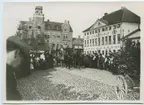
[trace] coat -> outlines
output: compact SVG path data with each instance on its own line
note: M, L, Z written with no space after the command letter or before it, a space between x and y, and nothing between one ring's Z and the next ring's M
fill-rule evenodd
M7 64L6 73L6 99L9 100L21 100L21 96L17 90L17 89L16 86L17 88L17 83L15 73L15 69L11 66Z

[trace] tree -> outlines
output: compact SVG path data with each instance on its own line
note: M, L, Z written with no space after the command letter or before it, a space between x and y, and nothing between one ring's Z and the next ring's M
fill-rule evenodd
M121 74L125 73L131 76L132 77L139 79L140 75L140 42L135 42L129 39L128 38L125 42L125 44L123 48L123 49L120 50L120 53L115 54L114 60L115 60L114 66L115 64L117 68L117 73L121 73Z

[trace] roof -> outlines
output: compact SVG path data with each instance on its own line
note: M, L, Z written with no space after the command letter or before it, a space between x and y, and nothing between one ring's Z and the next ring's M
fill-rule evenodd
M62 24L64 23L50 21L45 21L45 30L51 30L58 31L62 31ZM21 24L26 24L30 21L20 21ZM73 32L71 25L70 26L70 32Z
M103 16L103 17L99 19L101 21L107 23L107 25L110 25L122 22L138 23L140 23L140 17L126 8L122 8L118 10ZM90 26L90 27L83 31L84 32L89 30L94 24Z
M64 24L59 22L45 21L45 30L51 30L58 31L62 31L62 24ZM73 31L71 27L70 25L70 32L74 32Z
M136 30L130 33L124 37L120 39L125 39L134 34L135 34L135 33L140 31L140 29L136 29Z

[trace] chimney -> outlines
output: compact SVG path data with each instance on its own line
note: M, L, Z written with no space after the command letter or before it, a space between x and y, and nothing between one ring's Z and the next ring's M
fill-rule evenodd
M108 15L108 13L104 13L104 16Z

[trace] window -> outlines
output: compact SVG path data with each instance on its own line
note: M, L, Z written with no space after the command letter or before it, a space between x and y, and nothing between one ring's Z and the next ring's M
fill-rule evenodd
M98 32L100 32L100 29L98 29Z
M111 50L109 50L109 53L111 53Z
M29 26L29 30L30 29L33 27Z
M97 46L97 38L95 38L95 46Z
M86 39L85 41L85 47L86 45Z
M98 38L98 45L100 45L100 38Z
M38 25L38 29L41 29L40 25L39 27Z
M104 37L102 37L102 45L104 45Z
M116 30L114 29L112 33L115 34L116 34Z
M89 46L89 40L87 40L87 46Z
M98 50L98 54L99 53L102 51Z
M113 35L113 44L116 44L116 35Z
M119 25L118 23L117 28L120 28L120 24Z
M107 42L107 36L105 36L105 44L109 44Z
M103 56L104 54L104 49L102 52Z
M95 30L95 33L97 33L97 30Z
M108 52L107 51L106 49L106 56Z
M91 35L91 32L90 33Z
M117 50L113 50L114 54L116 51Z
M109 30L111 30L111 26L109 26Z
M104 27L103 29L102 27L102 31L105 31Z
M60 38L60 36L57 36L57 38Z
M92 39L93 47L94 45L94 39Z
M94 34L94 30L92 33Z
M109 36L109 44L111 44L111 36Z
M86 32L85 35L86 37Z
M90 40L90 47L91 45L91 38Z
M116 25L113 25L113 29L116 29Z
M117 35L118 45L120 42L120 34Z
M89 35L89 32L87 32L87 35Z

